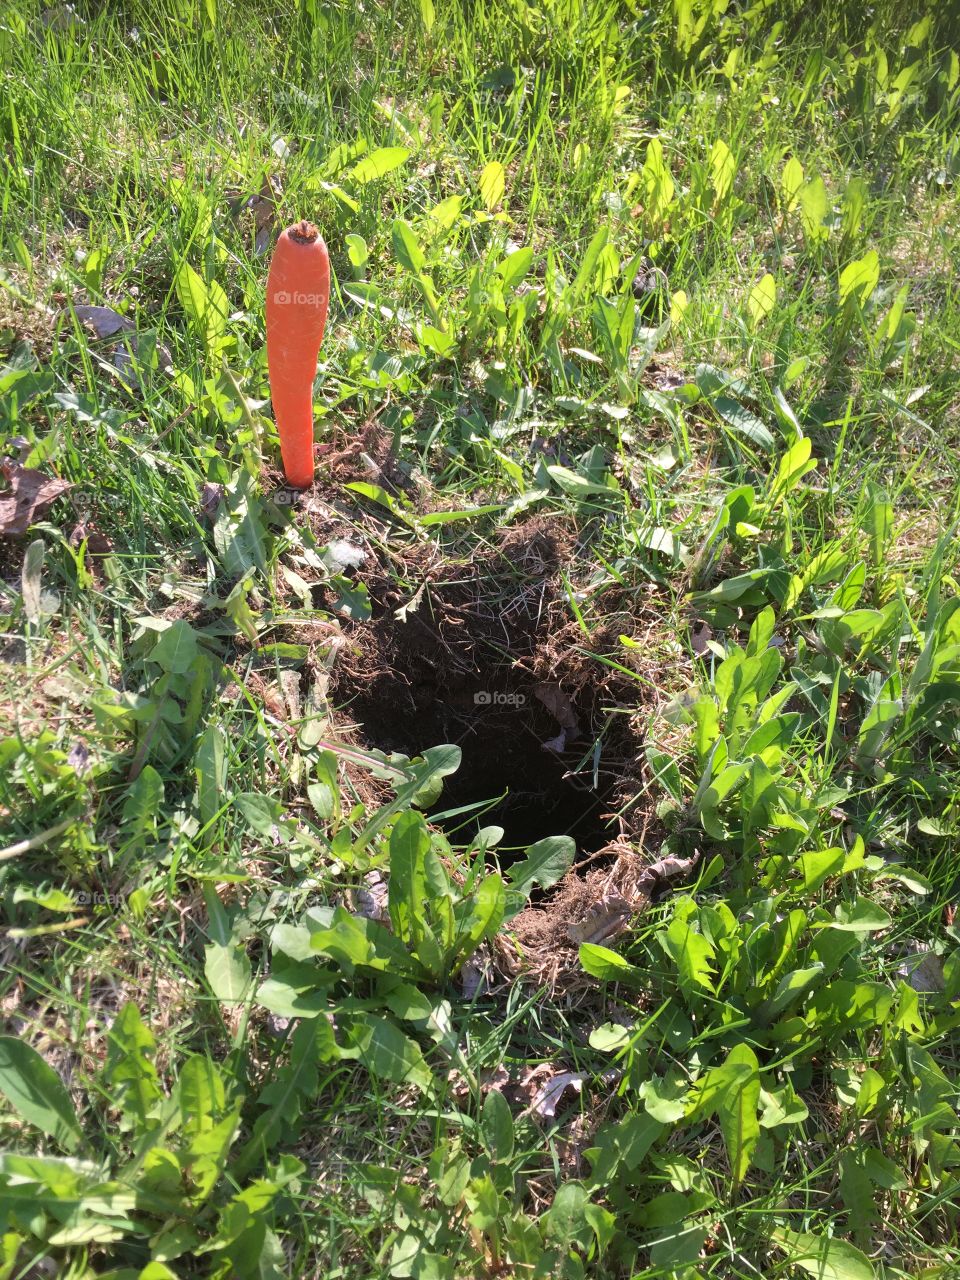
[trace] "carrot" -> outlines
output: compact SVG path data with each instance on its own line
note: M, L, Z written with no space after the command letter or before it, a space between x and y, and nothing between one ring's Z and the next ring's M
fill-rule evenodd
M273 409L280 438L283 467L287 482L294 488L308 488L314 480L313 440L313 386L328 308L330 275L327 247L316 227L304 220L283 230L275 248L267 280L266 323L268 365Z

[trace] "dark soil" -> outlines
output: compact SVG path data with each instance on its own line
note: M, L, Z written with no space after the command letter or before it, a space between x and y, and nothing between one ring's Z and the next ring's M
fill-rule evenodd
M641 684L600 664L590 654L617 650L615 634L586 637L571 618L558 578L562 564L570 575L576 532L561 520L533 519L504 533L499 545L455 563L419 551L405 567L406 590L398 586L397 572L362 571L374 606L370 622L349 624L347 643L336 664L330 689L341 727L366 747L413 756L441 742L457 744L464 754L460 771L448 778L433 815L460 844L482 826L499 825L506 831L501 848L524 847L549 835L572 834L580 858L600 850L633 824L618 820L615 812L640 789L638 712L643 693ZM629 630L624 612L615 612L613 632ZM466 814L449 812L477 805Z

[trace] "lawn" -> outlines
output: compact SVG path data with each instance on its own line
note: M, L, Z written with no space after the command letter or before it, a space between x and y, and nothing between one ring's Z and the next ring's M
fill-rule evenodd
M5 1L0 28L0 1280L556 1277L879 1280L960 1275L960 931L960 290L960 5L601 0L150 0ZM330 251L331 306L314 387L315 481L303 491L285 485L267 370L264 288L277 236L302 218L319 226Z

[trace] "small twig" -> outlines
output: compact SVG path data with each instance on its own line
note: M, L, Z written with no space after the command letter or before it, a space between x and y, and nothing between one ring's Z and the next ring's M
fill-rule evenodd
M0 861L8 860L42 846L49 840L63 833L76 819L68 818L41 832L34 836L16 843L0 851Z

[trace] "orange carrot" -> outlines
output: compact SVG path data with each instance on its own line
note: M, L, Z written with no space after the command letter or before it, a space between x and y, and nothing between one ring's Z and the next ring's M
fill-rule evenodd
M274 415L280 437L282 461L287 482L294 488L308 488L314 480L313 441L313 386L328 308L330 272L327 248L316 227L304 220L285 229L276 244L267 281L266 324L268 367Z

